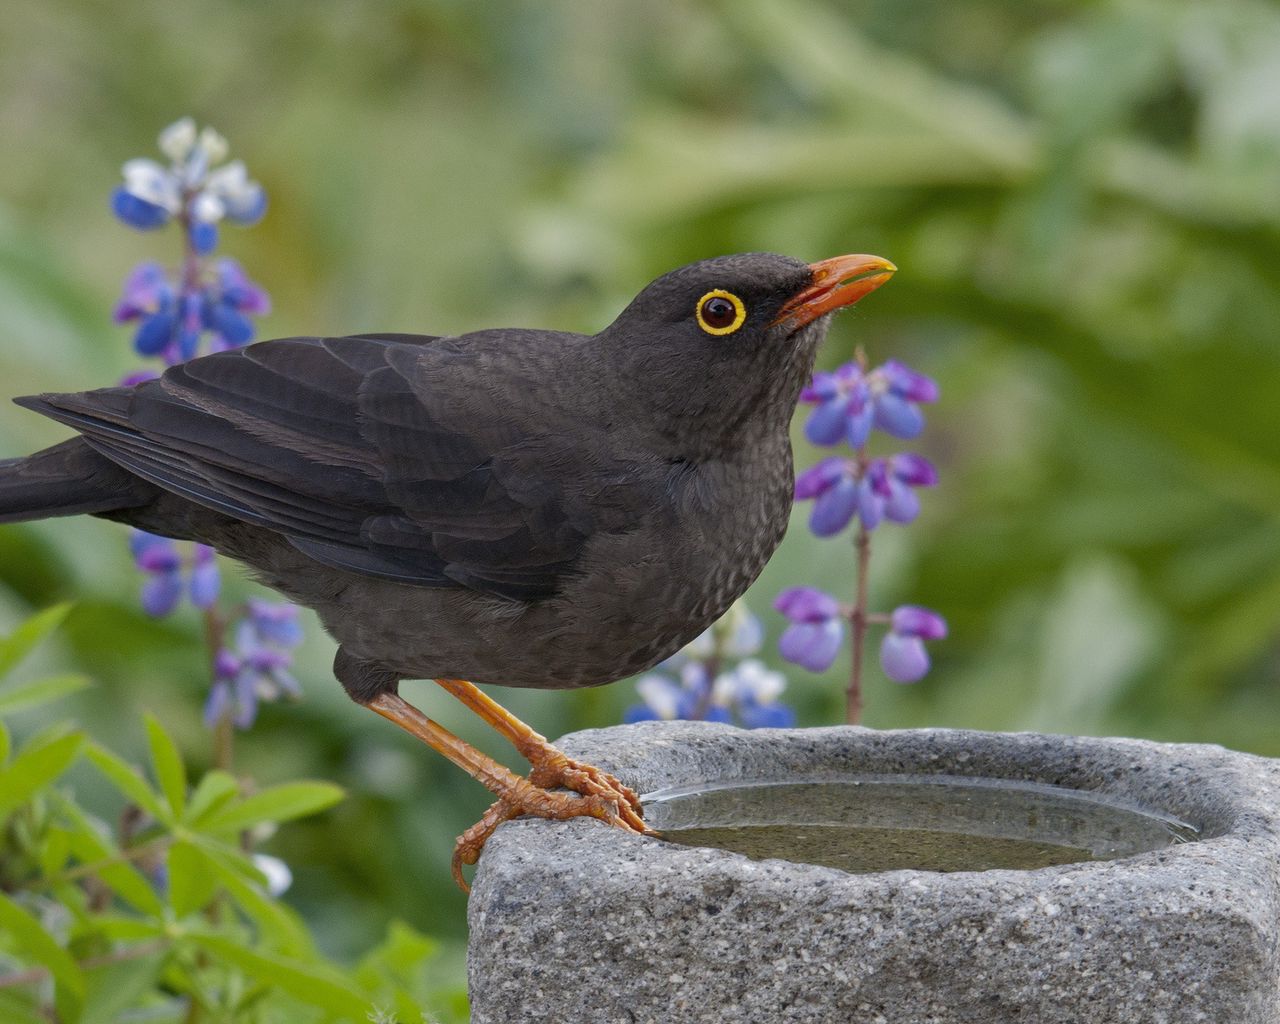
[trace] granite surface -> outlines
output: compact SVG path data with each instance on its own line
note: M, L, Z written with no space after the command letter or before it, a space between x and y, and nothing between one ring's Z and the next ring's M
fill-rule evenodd
M883 732L854 728L743 731L704 723L647 723L565 736L563 749L612 771L643 793L673 786L726 780L859 773L925 773L1020 779L1098 792L1167 812L1199 827L1202 839L1118 860L1021 870L942 873L906 870L860 874L634 837L592 821L514 821L499 828L480 860L470 903L469 976L474 1024L626 1022L857 1022L895 1024L1087 1022L1091 1024L1280 1023L1280 763L1215 747L1042 735L933 730Z

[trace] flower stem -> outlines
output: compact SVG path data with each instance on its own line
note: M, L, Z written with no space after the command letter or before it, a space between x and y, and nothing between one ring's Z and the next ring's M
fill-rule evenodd
M708 657L704 663L705 680L691 717L692 721L701 721L705 719L711 708L715 680L720 671L721 663L721 656L718 648Z
M234 749L234 729L230 701L214 726L214 767L227 771L231 771ZM216 664L218 653L223 646L227 625L226 621L215 606L205 609L203 614L205 642L212 680L216 678Z
M856 587L855 602L850 614L852 642L852 662L850 679L846 694L846 723L852 725L860 724L863 709L862 678L867 629L871 618L868 612L869 568L871 551L869 532L860 526L857 532L855 543L856 559Z

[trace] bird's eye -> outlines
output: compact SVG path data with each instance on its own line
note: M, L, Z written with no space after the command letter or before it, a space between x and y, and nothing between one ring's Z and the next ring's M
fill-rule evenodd
M746 309L741 299L732 293L717 289L705 294L698 302L696 313L698 323L703 330L712 335L726 335L738 330L746 319Z

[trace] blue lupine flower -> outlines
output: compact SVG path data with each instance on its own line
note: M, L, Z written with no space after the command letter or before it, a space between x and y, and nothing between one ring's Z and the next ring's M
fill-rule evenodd
M946 621L937 613L921 606L906 605L896 608L891 617L891 627L882 640L880 655L882 667L889 678L900 683L916 682L928 672L930 660L923 641L946 638L947 630Z
M848 363L831 372L816 372L809 386L802 391L801 401L817 406L806 421L805 435L813 444L825 446L846 442L857 451L864 448L873 427L900 438L910 439L919 435L924 425L924 418L918 405L938 400L939 389L932 379L896 361L890 360L881 366L865 373L856 362Z
M783 674L769 671L760 661L747 657L758 652L763 642L763 625L740 600L720 620L653 671L640 676L635 685L642 702L629 707L623 715L626 723L648 720L698 719L729 723L736 719L749 728L793 722L794 713L776 700L786 684ZM726 657L747 659L711 678L709 664L718 664Z
M774 607L791 621L779 640L779 650L783 658L815 672L825 671L833 662L843 641L845 621L843 611L834 597L812 587L794 587L784 591L775 599Z
M181 600L183 589L181 574L182 560L177 545L172 539L134 530L130 537L130 547L136 565L145 575L141 593L141 601L144 611L154 617L162 617L172 612Z
M124 183L111 194L111 207L118 217L132 227L147 231L175 221L186 232L187 254L180 272L171 273L154 261L141 264L130 273L113 315L118 324L137 322L133 345L141 355L157 357L170 366L199 356L202 340L209 335L209 350L219 351L249 343L256 332L252 317L270 311L269 297L233 259L206 260L217 245L222 220L251 225L265 214L266 195L238 160L226 163L227 143L210 127L199 131L192 118L183 118L162 131L158 144L169 164L147 159L129 160L123 168ZM233 643L214 651L214 679L204 714L211 727L228 716L242 729L252 723L260 700L300 692L288 670L292 661L291 649L303 639L294 606L250 599L232 633ZM171 540L137 532L131 542L137 564L146 573L142 601L150 615L168 615L185 595L216 624L222 621L216 610L221 580L214 550L204 545L181 547ZM122 386L134 386L158 375L149 369L126 376Z
M747 728L783 728L795 725L795 710L777 701L787 684L783 673L768 669L759 659L747 658L730 671L718 676L713 687L713 702L715 706L731 707L737 711L739 720Z
M227 156L227 142L210 127L198 132L193 119L186 117L164 129L159 138L159 148L170 161L169 167L148 158L131 159L123 167L124 184L112 193L112 209L123 222L143 231L160 227L177 217L185 222L194 251L207 255L217 244L217 223L225 218L244 225L253 224L265 214L266 200L262 187L249 179L243 163L238 160L216 168Z

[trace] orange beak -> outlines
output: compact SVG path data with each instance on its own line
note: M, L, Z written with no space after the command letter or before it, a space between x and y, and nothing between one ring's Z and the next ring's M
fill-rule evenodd
M889 280L897 268L893 263L880 257L862 254L852 254L827 259L811 264L809 268L812 273L811 283L785 303L771 326L785 324L790 333L798 330L825 314L853 304Z

